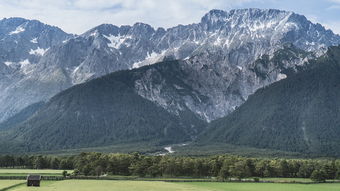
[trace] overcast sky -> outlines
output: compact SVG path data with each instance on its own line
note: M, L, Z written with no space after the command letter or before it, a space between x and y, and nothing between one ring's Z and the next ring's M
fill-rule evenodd
M337 33L340 34L340 0L0 0L0 17L22 17L30 19L36 19L48 24L57 26L70 33L80 34L91 28L103 23L109 23L117 25L130 25L136 22L142 22L147 23L156 28L161 26L166 28L182 24L197 23L203 15L212 9L218 9L227 10L241 8L272 8L292 11L304 15L313 22L318 22Z

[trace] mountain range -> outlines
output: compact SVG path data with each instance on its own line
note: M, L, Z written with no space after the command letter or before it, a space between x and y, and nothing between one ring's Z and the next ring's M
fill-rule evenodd
M242 126L233 125L229 119L249 104L248 97L260 89L271 89L278 81L283 82L312 70L316 58L324 56L328 47L340 44L340 36L318 24L314 24L301 15L281 10L241 9L229 11L212 10L203 17L198 24L182 25L167 29L160 28L156 29L147 24L137 23L132 26L116 26L108 24L100 25L80 35L67 34L56 27L45 25L37 21L14 18L2 20L0 47L6 50L1 58L0 67L0 97L0 126L3 130L2 142L5 148L23 151L33 151L90 147L131 142L147 141L160 145L200 140L209 144L213 141L288 151L301 151L308 147L294 147L292 143L282 147L273 145L270 139L253 145L251 137L243 136L242 132L248 132L255 116L249 117L249 123L243 117L235 120L245 122ZM288 139L276 144L280 145L302 139L290 138L287 132ZM253 113L264 108L249 106ZM20 44L10 49L6 43ZM312 146L310 152L317 152Z
M214 97L209 104L196 107L191 105L193 112L208 121L224 116L245 101L249 95L259 88L269 84L284 76L277 70L270 68L269 71L274 71L269 78L273 79L256 80L257 75L248 68L256 59L265 54L271 56L288 42L305 51L322 54L328 46L340 44L340 37L325 29L321 25L312 23L303 16L290 12L275 10L246 9L228 11L212 10L203 17L200 23L170 28L166 30L161 28L155 29L146 24L138 23L132 26L117 26L106 24L94 28L79 36L67 34L56 28L38 22L15 18L3 20L4 25L3 39L9 39L10 43L21 42L26 46L20 45L16 48L11 48L15 53L2 56L1 71L1 79L0 112L0 121L4 121L29 105L39 102L45 102L57 93L74 85L118 70L134 68L164 60L184 59L189 58L202 63L193 65L199 67L206 65L208 71L215 70L223 71L228 87L239 82L239 95L232 99L221 92L209 97ZM285 65L295 65L302 64L305 58L298 58L295 63L288 63ZM0 45L4 50L10 47L4 40ZM161 100L150 100L160 104ZM43 39L46 35L50 39ZM250 85L248 81L253 81Z

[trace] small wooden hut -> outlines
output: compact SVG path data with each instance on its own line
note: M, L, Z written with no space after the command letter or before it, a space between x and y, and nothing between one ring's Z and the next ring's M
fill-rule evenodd
M40 186L41 176L42 175L28 175L27 178L27 186L34 186L38 187Z

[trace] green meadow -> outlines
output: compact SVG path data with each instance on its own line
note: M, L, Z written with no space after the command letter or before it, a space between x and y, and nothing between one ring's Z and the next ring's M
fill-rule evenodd
M211 191L335 191L340 189L340 184L335 183L315 184L294 184L268 183L183 183L183 185L187 185L199 188L202 190Z
M42 181L41 187L28 187L24 184L8 189L2 189L14 185L23 181L9 180L0 180L0 191L96 191L94 190L103 191L174 191L338 191L340 188L340 184L335 183L313 184L292 184L270 183L230 183L208 182L191 182L182 183L174 182L152 181L127 181L105 180L75 180L53 181Z
M8 187L22 183L26 182L23 180L0 180L0 191L1 191L5 188L9 188Z
M340 190L340 183L303 184L293 183L279 183L282 182L290 182L297 181L301 183L305 182L306 183L311 181L308 179L276 178L270 178L262 179L260 180L274 181L278 183L244 183L228 182L230 183L222 182L198 182L205 179L189 179L190 181L198 181L196 182L166 182L169 181L179 181L188 180L188 179L178 178L145 178L143 179L135 177L129 177L122 176L113 178L131 179L129 180L77 180L73 179L58 181L48 181L42 180L41 187L27 187L24 180L0 180L0 191L98 191L176 191L336 191ZM15 169L0 169L0 176L25 176L28 174L39 174L47 176L61 176L62 170L49 170Z

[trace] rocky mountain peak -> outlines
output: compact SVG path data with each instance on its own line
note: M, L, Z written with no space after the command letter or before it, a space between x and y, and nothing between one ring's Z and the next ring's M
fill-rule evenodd
M201 22L203 24L211 24L209 25L217 24L232 24L232 26L241 25L241 26L253 24L257 24L258 22L262 22L270 20L272 22L276 21L278 22L284 18L288 16L288 17L295 13L290 12L273 9L257 9L251 8L253 9L237 9L228 11L218 10L212 10L202 17Z
M0 31L0 35L5 36L13 36L11 37L22 36L34 35L38 36L48 32L60 33L67 34L59 28L55 26L53 26L47 25L37 20L30 20L22 18L16 17L12 17L14 18L5 18L1 20L0 21L1 30Z
M86 37L93 36L95 36L98 32L98 35L110 35L110 34L114 35L118 35L119 31L119 27L115 25L109 24L102 24L100 25L95 27L89 30L80 36Z

